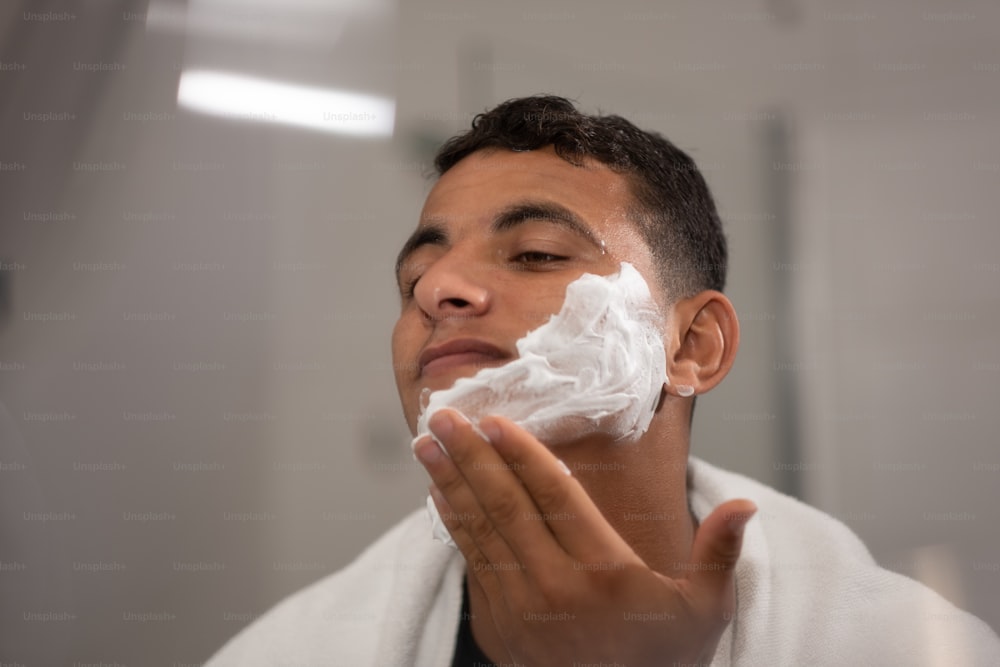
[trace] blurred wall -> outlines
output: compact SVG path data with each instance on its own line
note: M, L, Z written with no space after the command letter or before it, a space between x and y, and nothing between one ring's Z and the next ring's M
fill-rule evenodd
M970 102L928 97L908 113L891 116L874 106L855 110L872 117L856 128L854 122L809 122L801 130L812 163L801 163L802 215L814 223L802 232L800 261L786 272L804 285L799 294L803 334L798 341L804 363L796 369L805 396L804 485L813 501L849 523L888 567L926 581L958 605L975 609L997 627L998 565L998 422L995 407L1000 387L996 330L1000 327L1000 227L991 193L1000 178L1000 123L995 115Z
M999 17L991 3L801 3L780 1L705 5L643 2L597 7L428 2L382 6L375 12L344 3L11 3L3 7L0 58L0 309L0 509L0 659L29 665L112 660L125 664L194 664L282 596L340 567L424 498L425 476L410 457L392 378L388 336L397 311L391 264L428 190L429 150L487 106L511 96L552 91L666 134L694 156L716 194L732 245L730 292L744 326L741 355L729 380L698 404L693 453L801 496L851 524L884 564L922 579L997 627L1000 566L995 529L1000 465L992 407L998 390L996 186L999 55L989 28ZM366 86L397 100L392 140L363 140L196 115L175 106L179 72L206 63L319 86ZM258 29L277 17L294 42ZM212 31L220 14L244 33Z

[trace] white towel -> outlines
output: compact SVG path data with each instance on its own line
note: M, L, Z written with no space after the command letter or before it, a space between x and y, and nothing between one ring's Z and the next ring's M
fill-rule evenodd
M878 567L861 541L839 521L761 484L692 458L692 510L702 520L723 500L748 497L758 505L758 515L748 524L737 572L737 614L720 641L712 666L743 665L871 665L875 666L1000 665L1000 639L984 622L957 608L918 582ZM427 512L423 508L404 519L344 569L287 598L230 640L205 667L326 667L450 667L461 608L464 561L458 552L432 540Z

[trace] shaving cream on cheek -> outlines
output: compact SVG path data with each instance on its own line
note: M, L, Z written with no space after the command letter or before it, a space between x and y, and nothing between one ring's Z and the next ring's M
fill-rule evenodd
M605 277L586 273L567 286L562 309L547 322L517 341L518 358L502 366L482 369L475 376L458 379L451 387L429 394L417 422L417 434L412 443L429 434L428 421L435 412L446 407L459 411L475 426L486 415L501 415L518 424L550 447L600 432L622 442L636 441L649 427L662 387L667 381L661 314L641 274L630 264L623 262L617 274ZM427 503L437 539L454 546L429 496Z

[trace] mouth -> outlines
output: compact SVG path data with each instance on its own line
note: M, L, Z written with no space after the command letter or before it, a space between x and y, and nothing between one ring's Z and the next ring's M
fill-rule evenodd
M499 365L506 362L511 356L491 343L477 339L466 338L451 340L436 346L425 349L421 354L418 361L420 377L426 378L444 374L456 368L468 366L483 367Z

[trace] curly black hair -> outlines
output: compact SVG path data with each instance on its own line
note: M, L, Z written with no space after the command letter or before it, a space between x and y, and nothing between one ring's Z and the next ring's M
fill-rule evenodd
M469 130L448 140L437 153L434 164L439 177L465 157L479 150L501 148L516 151L530 151L551 145L561 158L576 166L591 158L627 177L636 204L630 215L652 252L658 267L660 281L671 300L687 297L707 289L722 291L725 285L727 266L727 243L712 196L705 181L694 162L689 156L660 134L641 130L624 118L614 115L600 116L581 113L572 102L562 97L540 95L509 100L475 117Z

